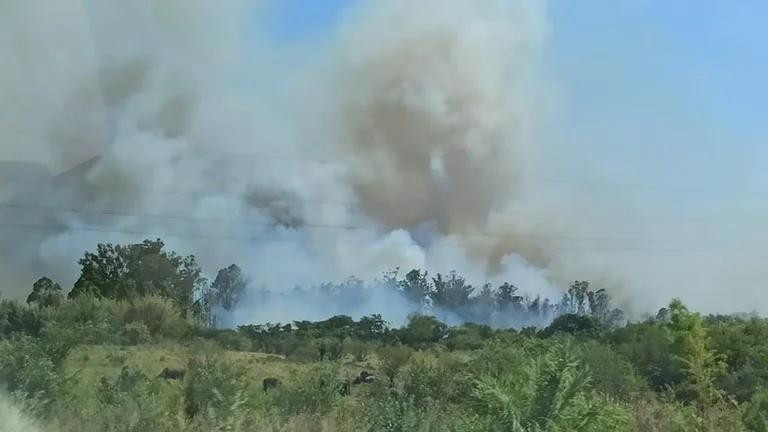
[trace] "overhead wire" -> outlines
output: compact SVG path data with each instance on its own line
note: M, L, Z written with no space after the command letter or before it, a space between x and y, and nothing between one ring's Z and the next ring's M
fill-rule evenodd
M92 210L80 208L67 208L34 204L0 203L0 207L9 208L74 213L84 215L101 215L119 217L131 217L154 218L195 222L240 224L270 226L279 226L273 221L238 220L172 215L149 214L134 212L123 212L105 209ZM544 241L598 242L609 243L675 243L662 239L635 237L578 237L567 235L518 233L469 232L457 233L462 237L511 238ZM281 160L300 164L311 163L347 167L346 163L323 160L264 154L256 152L233 152L220 149L194 149L184 149L185 153L220 154L238 158L247 157L256 159ZM114 191L134 191L144 193L177 196L185 196L198 199L211 197L213 192L205 191L158 190L130 187L123 188L88 184L89 187ZM22 179L0 174L0 182L34 185L72 188L77 190L78 186L60 179ZM301 223L301 228L316 228L367 231L381 234L381 229L361 226L311 223ZM363 203L357 202L319 200L300 198L290 198L283 201L301 204L336 205L352 208L357 208ZM547 183L585 184L592 186L599 183L588 180L550 179L534 179L533 181ZM495 211L490 214L531 215L541 214L545 212L519 210ZM0 222L0 226L15 226L21 228L55 229L57 226L43 226ZM645 184L614 184L610 187L650 188ZM23 134L45 136L38 132L0 128L2 130ZM229 195L218 190L214 195L241 200L243 195ZM99 228L88 228L100 232L122 232L118 230L110 230ZM67 229L87 230L83 227L67 227ZM186 233L181 236L195 237L194 233ZM593 213L581 213L586 216L600 216ZM132 231L127 234L143 234L139 231ZM702 221L690 221L695 224ZM398 172L402 169L395 167ZM165 234L173 236L178 234Z
M577 251L581 250L615 252L639 251L654 252L718 252L726 245L722 243L710 243L711 250L705 249L662 247L602 247L585 245L582 243L620 243L631 244L643 243L648 246L656 240L639 238L599 237L583 237L517 233L468 232L456 233L454 237L462 238L463 241L452 240L439 243L440 247L501 247L499 243L466 242L466 237L477 237L497 240L509 238L525 241L536 241L538 245L541 241L578 243L574 245L549 245L548 249ZM107 228L102 227L23 223L0 221L0 227L8 227L47 230L80 231L155 236L200 238L243 241L250 242L313 243L333 244L338 243L393 245L404 246L416 246L416 241L404 242L386 240L338 240L298 239L257 236L205 234L198 233L150 232L143 230L131 230L113 227ZM189 221L193 222L242 224L281 228L287 231L310 228L368 232L375 235L382 235L384 231L369 227L351 225L321 224L306 223L295 228L281 227L273 221L232 220L217 218L206 218L187 216L154 215L135 212L123 212L90 210L64 209L53 206L39 206L18 204L0 203L0 208L43 210L58 212L66 212L84 215L101 215L123 217L139 217ZM757 247L767 247L768 243L750 245ZM675 244L674 242L664 241L659 243Z

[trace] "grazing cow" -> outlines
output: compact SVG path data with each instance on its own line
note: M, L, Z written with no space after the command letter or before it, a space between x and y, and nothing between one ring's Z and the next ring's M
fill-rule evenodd
M342 396L349 396L351 393L351 384L349 380L345 380L340 382L339 381L338 390L339 394Z
M180 380L184 378L185 374L185 370L181 369L176 369L165 367L159 375L159 376L166 379L175 380Z
M279 379L275 378L265 378L263 381L263 390L265 393L272 389L276 388L281 385L281 381Z
M375 381L375 376L367 371L366 372L365 370L360 372L359 376L354 379L353 384L371 383Z

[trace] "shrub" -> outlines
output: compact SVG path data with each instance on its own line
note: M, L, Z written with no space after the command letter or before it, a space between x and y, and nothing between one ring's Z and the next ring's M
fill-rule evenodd
M416 407L412 402L412 398L396 394L391 393L389 394L380 396L373 401L366 416L366 427L364 430L370 432L407 432L419 430L428 430L421 425L425 422L425 413Z
M35 336L37 336L43 327L43 322L38 311L30 307L21 305L15 301L7 300L0 300L0 336L7 336L19 333Z
M582 344L573 347L573 354L579 362L591 371L592 385L595 389L612 398L619 400L628 401L640 393L648 389L647 385L638 375L629 361L614 351L609 347L593 341L587 341Z
M151 335L149 330L145 324L141 322L132 322L125 325L125 326L121 331L121 339L124 344L131 345L137 345L147 343L151 340Z
M419 407L425 407L434 402L463 402L470 394L469 380L465 378L465 373L458 365L446 363L437 359L420 356L413 359L403 372L402 377L402 389L404 394L412 398L413 403Z
M106 377L101 377L97 393L97 397L102 403L110 405L119 405L128 394L135 392L147 384L149 380L143 372L124 366L118 376L114 380L110 380Z
M594 394L590 386L590 376L574 357L561 347L552 347L544 356L529 358L527 362L517 366L522 370L520 374L482 375L476 378L476 387L473 394L474 405L479 413L491 420L493 427L499 430L566 430L575 432L584 431L603 431L608 432L628 430L628 415L622 408Z
M542 336L548 337L560 332L576 335L585 335L595 334L600 327L599 322L594 318L587 316L572 314L564 314L554 319L552 323L541 332Z
M317 348L319 360L330 360L334 361L339 359L343 351L342 352L343 347L341 341L337 338L329 337L314 339L313 343Z
M395 378L402 367L405 366L413 353L413 350L404 346L387 346L379 349L377 353L379 360L379 368L389 380L390 386L394 386Z
M768 432L768 389L764 388L760 388L748 403L743 406L743 414L744 424L751 432Z
M615 349L619 353L629 360L641 376L645 378L652 389L658 391L663 391L668 388L678 386L685 378L682 360L674 354L672 335L663 325L653 322L649 323L631 324L623 328L614 330L607 335L608 340Z
M252 347L252 344L249 338L239 332L228 330L217 334L216 339L222 347L228 350L239 351L250 351Z
M302 373L294 374L281 391L277 392L276 401L286 413L293 415L298 414L323 414L328 412L336 403L340 397L339 390L340 381L338 364L330 362L325 362L314 365Z
M121 366L125 364L127 360L127 354L110 352L106 355L106 359L109 364L113 366Z
M184 390L185 400L185 411L190 418L201 414L207 415L213 412L217 415L223 415L238 408L244 402L249 385L245 370L234 362L220 360L217 355L208 353L198 358L191 358L188 364Z
M64 382L58 373L57 368L53 361L49 358L44 346L38 341L27 336L23 336L10 340L0 340L0 385L6 391L20 398L34 399L39 402L37 408L44 410L55 400Z
M288 358L293 361L302 362L312 362L316 361L319 357L319 352L316 345L309 343L304 343L299 345L288 354Z
M45 308L39 311L44 320L47 332L54 334L59 338L75 341L79 343L100 344L109 342L114 338L115 330L112 326L112 318L110 306L110 301L87 296L84 296L62 302L60 306Z
M158 297L141 297L128 301L118 301L112 303L112 313L119 328L130 323L138 322L145 325L153 337L179 338L188 331L189 324L183 317L177 306L170 300Z
M367 343L356 340L347 340L343 346L343 352L349 355L351 355L354 361L359 362L365 361L367 357L371 350L371 346Z
M90 296L81 296L64 302L57 308L49 308L48 312L53 313L52 320L64 325L69 324L87 324L95 326L109 326L113 316L111 308L112 303L111 301Z

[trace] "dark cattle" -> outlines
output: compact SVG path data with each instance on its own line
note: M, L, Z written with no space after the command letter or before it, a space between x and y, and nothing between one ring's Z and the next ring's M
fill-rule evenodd
M339 394L342 396L349 396L351 393L351 384L349 380L346 380L339 383L338 388Z
M175 369L165 367L159 375L161 377L167 379L179 380L184 378L185 374L185 370L181 369Z
M279 379L275 378L265 378L263 381L263 390L265 393L272 389L276 388L280 386L281 382Z
M365 370L360 372L359 376L354 379L353 384L371 383L375 381L375 376L367 371L366 372Z

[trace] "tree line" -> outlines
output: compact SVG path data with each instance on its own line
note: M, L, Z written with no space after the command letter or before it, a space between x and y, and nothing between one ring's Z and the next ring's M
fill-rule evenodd
M445 321L470 322L500 327L544 326L557 316L568 314L589 316L606 325L618 325L624 322L623 311L612 306L610 297L605 289L593 289L587 281L573 282L560 299L553 300L521 294L517 286L508 282L495 286L487 283L477 288L456 272L431 276L425 271L413 269L401 276L397 270L387 272L378 280L368 284L352 276L340 283L324 283L309 287L297 287L287 292L252 286L247 275L236 263L219 270L212 282L206 278L194 255L184 256L166 250L163 240L155 239L133 244L99 244L94 252L87 251L79 261L80 275L67 297L89 296L117 300L154 296L170 299L184 315L215 327L222 316L236 309L247 295L255 302L267 303L277 298L286 297L299 301L303 298L320 297L344 310L352 310L370 299L373 290L384 290L404 300L414 313L437 316ZM26 302L43 306L59 303L65 297L62 287L46 276L34 283Z

